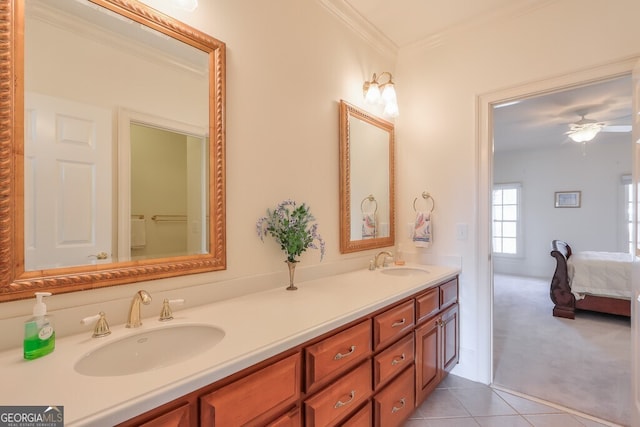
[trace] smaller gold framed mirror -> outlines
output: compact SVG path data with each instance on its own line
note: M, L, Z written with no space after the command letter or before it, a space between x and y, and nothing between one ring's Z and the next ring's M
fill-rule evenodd
M340 253L348 253L383 247L393 246L395 241L394 146L394 125L341 100L339 108L340 181Z

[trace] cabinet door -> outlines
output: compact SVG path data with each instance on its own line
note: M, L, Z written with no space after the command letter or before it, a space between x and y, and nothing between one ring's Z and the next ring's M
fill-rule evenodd
M301 380L300 354L294 354L217 390L200 397L201 420L203 425L219 427L264 425L265 420L276 416L295 404L300 396Z
M416 404L420 404L431 392L437 385L441 379L442 375L442 365L440 344L441 336L440 317L436 317L429 320L422 326L416 329L415 334L416 356L415 364L416 366Z
M448 373L458 363L459 357L459 306L456 304L444 312L441 317L442 319L442 338L443 360L443 369Z
M374 425L377 427L391 427L402 426L414 410L415 405L414 398L414 381L415 373L413 367L409 368L393 381L380 392L374 396Z

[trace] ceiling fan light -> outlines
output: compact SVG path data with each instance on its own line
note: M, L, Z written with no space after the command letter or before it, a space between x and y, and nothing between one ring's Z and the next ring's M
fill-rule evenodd
M601 128L600 126L587 126L580 129L578 129L569 132L569 137L575 142L588 142L594 139L596 135L600 132Z

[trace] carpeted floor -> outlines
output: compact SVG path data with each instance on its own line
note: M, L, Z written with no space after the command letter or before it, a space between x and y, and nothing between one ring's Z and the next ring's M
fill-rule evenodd
M503 275L494 275L494 384L509 389L626 426L630 425L631 387L630 372L631 329L629 318L584 312L579 312L574 320L552 317L553 305L549 297L549 282L545 280Z

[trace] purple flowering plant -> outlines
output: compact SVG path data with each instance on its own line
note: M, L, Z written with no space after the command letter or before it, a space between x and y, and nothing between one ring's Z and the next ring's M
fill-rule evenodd
M258 236L264 241L264 237L270 235L274 238L281 248L287 255L287 261L292 262L297 262L297 258L309 248L314 249L320 249L321 253L321 262L325 253L325 243L318 231L318 227L317 223L311 223L316 220L311 213L309 207L305 204L297 205L294 200L288 199L278 204L274 210L267 209L267 215L258 219L256 226Z

